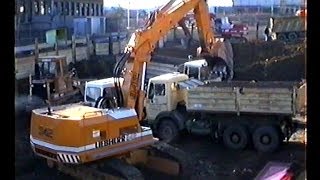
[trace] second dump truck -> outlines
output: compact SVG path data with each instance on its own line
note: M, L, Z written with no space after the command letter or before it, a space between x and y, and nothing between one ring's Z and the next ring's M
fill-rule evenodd
M204 83L195 79L190 79L187 75L178 73L170 73L151 78L149 81L145 103L145 109L148 121L151 125L156 136L165 141L171 141L177 138L180 132L186 130L190 133L204 135L210 135L215 138L221 139L227 147L234 149L244 149L252 142L254 146L258 151L265 152L271 152L277 149L281 143L286 137L288 140L295 130L295 123L294 119L305 106L305 102L306 84L297 82L251 82L247 81L221 82L216 82Z

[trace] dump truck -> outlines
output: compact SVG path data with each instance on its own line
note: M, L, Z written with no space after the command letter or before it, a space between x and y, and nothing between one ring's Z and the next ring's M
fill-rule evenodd
M294 42L302 38L306 38L306 32L307 28L306 24L306 17L297 16L293 16L291 17L278 17L270 18L268 26L270 29L273 35L273 37L279 40L287 42Z
M145 103L146 118L153 130L156 137L167 142L177 140L181 132L187 131L193 134L208 135L217 140L221 140L228 147L232 149L244 149L252 142L256 150L263 152L273 152L279 147L282 141L291 137L295 130L296 125L294 118L305 108L305 85L299 82L256 82L244 81L222 82L213 82L205 83L196 79L190 78L185 74L177 73L170 73L151 78L149 81Z

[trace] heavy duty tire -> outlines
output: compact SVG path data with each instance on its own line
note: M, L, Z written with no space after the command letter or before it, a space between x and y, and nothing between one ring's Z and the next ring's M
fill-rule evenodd
M173 141L178 138L177 137L179 133L179 131L177 125L170 119L164 119L166 120L162 120L159 125L157 131L157 135L159 138L161 140L168 143Z
M297 41L298 37L297 33L293 32L292 32L288 34L288 40L291 42L293 42Z
M237 125L231 125L226 128L223 133L223 141L226 147L236 150L240 150L246 148L247 144L248 146L249 138L249 134L245 126Z
M287 38L285 34L283 33L281 33L277 35L277 39L281 41L287 41Z
M253 134L253 142L255 149L261 152L273 152L279 147L280 143L280 139L278 130L275 127L271 126L263 126L256 129Z

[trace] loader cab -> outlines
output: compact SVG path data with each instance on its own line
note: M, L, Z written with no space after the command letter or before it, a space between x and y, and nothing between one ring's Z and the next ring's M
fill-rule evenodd
M86 82L85 87L84 103L85 102L89 104L93 107L95 106L95 104L99 97L114 97L116 92L116 89L114 84L115 80L114 78L105 78L107 79L103 79ZM119 78L121 86L122 84L124 79L123 78Z
M44 100L50 101L54 99L54 101L62 98L69 92L73 91L73 86L71 78L71 74L68 71L66 56L43 56L38 58L37 62L35 62L34 69L34 75L29 75L29 82L30 86L29 95L32 96L37 96Z
M184 92L179 90L178 85L178 83L186 80L190 78L185 74L180 73L178 72L174 72L176 73L171 73L165 74L151 78L150 79L148 83L147 90L147 96L145 100L145 104L147 117L148 120L152 120L156 118L157 114L160 112L167 111L171 111L175 109L178 103L178 102L183 101L185 97Z
M47 56L43 57L39 57L38 61L39 62L35 64L35 79L39 79L37 80L44 79L54 79L58 77L63 77L63 76L68 74L68 70L67 66L66 57L64 56Z

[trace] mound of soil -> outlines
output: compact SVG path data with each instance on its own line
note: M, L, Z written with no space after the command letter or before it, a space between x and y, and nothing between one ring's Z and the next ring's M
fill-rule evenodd
M255 60L245 62L238 63L235 60L235 80L249 80L272 81L299 81L306 78L306 59L305 54L306 50L306 46L303 42L298 44L284 45L277 48L277 45L271 48L267 51L259 51L262 56ZM280 52L282 53L276 56ZM275 56L269 56L273 54ZM249 57L252 58L252 56Z
M251 42L240 44L232 44L234 56L234 68L241 68L251 64L255 62L260 61L276 56L280 56L283 54L285 47L284 43L277 41L274 41L270 42Z

